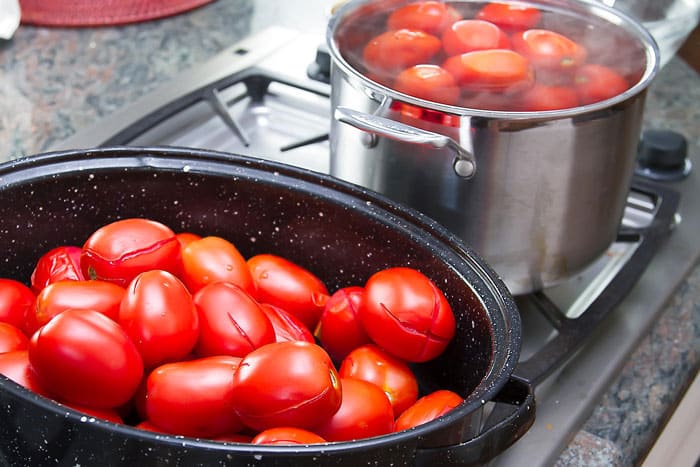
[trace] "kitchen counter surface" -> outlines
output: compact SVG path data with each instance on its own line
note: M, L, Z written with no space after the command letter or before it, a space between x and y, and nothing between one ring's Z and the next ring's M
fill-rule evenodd
M175 76L266 25L277 24L323 33L331 1L305 2L303 8L294 2L272 1L219 0L198 9L173 17L135 25L89 29L48 28L21 26L11 41L0 42L0 159L5 160L45 151L82 128L90 126ZM647 335L629 358L620 375L558 461L558 466L631 465L641 461L697 370L700 359L700 267L695 266L689 273ZM700 76L680 59L674 58L660 73L649 91L645 121L647 127L674 129L687 135L690 151L700 151Z

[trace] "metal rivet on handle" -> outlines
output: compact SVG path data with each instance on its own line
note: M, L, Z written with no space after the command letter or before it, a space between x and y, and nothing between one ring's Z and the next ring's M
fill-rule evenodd
M455 158L453 165L453 169L457 175L463 178L470 178L474 175L475 171L475 164L471 161L466 159L460 158Z

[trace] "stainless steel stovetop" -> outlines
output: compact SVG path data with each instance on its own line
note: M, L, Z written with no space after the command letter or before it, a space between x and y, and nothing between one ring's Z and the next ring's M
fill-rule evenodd
M313 61L322 38L283 28L272 28L229 47L209 61L185 73L93 127L77 133L52 149L76 149L119 144L136 146L169 145L212 149L270 159L322 172L329 171L329 147L326 138L330 124L329 85L307 78L307 68ZM700 229L698 174L692 173L682 182L668 185L681 196L680 211L674 218L673 232L665 239L642 275L620 302L595 325L581 346L574 349L536 386L537 419L526 435L491 463L498 466L519 466L525 460L533 466L553 464L589 415L632 351L658 316L665 303L700 255L696 234ZM545 291L546 295L564 314L566 319L574 319L585 311L639 247L636 241L618 241L598 261L581 274L558 286ZM534 355L557 333L548 321L532 309L531 300L519 300L523 322L523 361ZM657 221L658 199L645 193L633 191L629 198L623 228L647 227Z

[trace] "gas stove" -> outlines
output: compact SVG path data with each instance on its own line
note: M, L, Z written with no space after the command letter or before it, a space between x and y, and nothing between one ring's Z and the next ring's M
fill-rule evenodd
M523 321L523 350L517 372L536 386L537 416L535 423L521 439L491 462L495 466L517 466L526 458L528 465L552 465L580 428L629 355L653 323L678 284L700 257L700 246L692 234L700 230L700 210L690 193L699 191L693 174L681 184L654 184L635 178L617 240L591 267L562 284L517 299ZM184 73L133 104L62 142L55 150L119 145L140 146L164 145L210 149L273 160L324 173L329 171L330 86L325 81L309 78L309 71L317 72L315 58L322 37L275 26L231 46L207 62ZM679 198L683 200L682 211L677 210Z

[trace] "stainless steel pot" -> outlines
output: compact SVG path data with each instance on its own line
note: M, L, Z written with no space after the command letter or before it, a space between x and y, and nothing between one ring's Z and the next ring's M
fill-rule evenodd
M571 0L534 0L529 3L543 9L591 18L619 32L634 52L619 59L639 66L633 85L625 92L605 101L569 109L543 112L490 111L446 105L415 98L369 79L346 53L346 49L368 38L362 36L376 32L368 24L405 2L396 0L350 1L335 13L328 26L327 43L332 59L332 74L331 175L372 189L415 208L437 220L475 248L502 277L513 294L521 294L547 287L575 274L599 257L615 239L633 172L635 152L640 132L646 90L658 69L658 49L653 39L637 21L600 3ZM401 111L404 104L431 114L430 120ZM459 1L450 3L458 8L472 6L477 2Z

